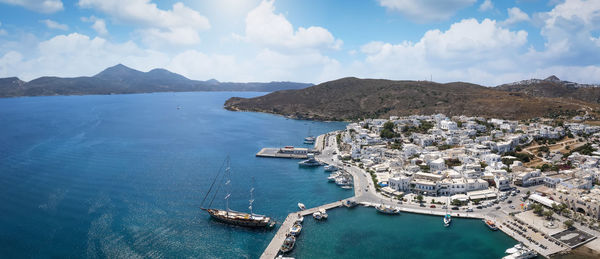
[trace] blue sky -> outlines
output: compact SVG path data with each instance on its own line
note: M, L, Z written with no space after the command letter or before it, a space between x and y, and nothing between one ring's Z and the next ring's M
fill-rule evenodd
M320 0L225 0L213 1L95 0L0 0L0 77L17 76L27 81L43 75L68 76L91 76L105 68L120 63L144 71L160 67L200 80L215 78L221 81L294 81L318 83L348 76L375 78L421 80L431 78L438 82L465 81L487 85L494 85L529 78L543 78L553 74L563 79L586 83L600 83L600 1L596 0Z

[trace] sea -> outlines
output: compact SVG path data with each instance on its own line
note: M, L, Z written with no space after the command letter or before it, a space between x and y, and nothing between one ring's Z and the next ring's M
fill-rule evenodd
M345 128L345 122L322 122L295 120L271 114L227 111L222 105L230 96L255 97L266 93L232 92L195 92L118 95L65 96L8 98L0 99L0 258L258 258L277 230L257 230L227 225L211 219L199 206L225 208L225 187L206 194L227 156L231 160L230 208L240 211L249 211L250 188L254 188L254 213L269 215L279 222L283 221L288 213L296 211L298 201L312 207L353 196L352 190L344 190L328 182L323 168L306 169L298 166L298 160L255 157L260 148L290 145L303 147L303 138ZM308 219L291 256L299 258L498 258L516 242L500 232L491 232L478 220L454 219L451 228L443 228L441 218L409 214L394 216L381 215L369 208L339 209L330 210L328 220L323 223Z

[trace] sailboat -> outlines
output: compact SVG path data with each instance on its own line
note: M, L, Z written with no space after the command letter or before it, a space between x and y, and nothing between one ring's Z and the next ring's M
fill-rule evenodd
M253 214L253 204L254 200L253 196L254 188L251 186L250 192L249 209L251 213L240 212L229 209L229 199L231 195L230 186L231 182L230 177L230 173L229 158L226 158L225 174L221 177L226 179L225 185L227 188L227 193L225 197L226 209L207 208L201 207L201 209L205 211L213 218L219 221L229 224L246 227L265 228L270 228L275 225L275 221L264 215ZM201 205L203 205L211 191L216 181L219 176L220 170L210 187ZM218 187L207 207L211 206L219 190Z
M445 227L449 227L451 222L451 216L449 212L448 214L449 199L448 197L448 200L446 208L446 214L443 219L444 225Z
M316 139L315 138L315 137L311 135L311 131L309 126L307 137L305 138L304 139L304 144L314 144Z

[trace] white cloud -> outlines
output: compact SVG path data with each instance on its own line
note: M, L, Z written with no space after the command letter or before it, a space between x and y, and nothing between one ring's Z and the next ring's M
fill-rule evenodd
M162 10L149 0L79 0L79 6L86 8L93 8L102 12L108 15L118 22L134 24L143 27L135 33L140 35L145 42L150 43L164 42L182 45L192 45L200 42L199 32L210 28L210 24L207 18L201 15L196 11L186 6L182 3L178 2L173 5L171 10ZM176 40L179 38L183 40Z
M460 9L470 6L476 2L476 0L447 0L443 1L435 0L378 0L379 4L389 10L400 12L401 14L414 21L421 22L438 21L445 20L453 16Z
M43 13L52 13L63 10L63 4L61 0L0 0L0 3L4 3L12 5L16 5L21 6L27 9Z
M105 20L94 16L89 16L91 17L81 17L82 21L87 22L91 22L92 24L92 30L93 28L96 32L98 34L103 36L108 34L108 29L107 31Z
M62 24L55 21L48 19L44 19L46 20L41 20L39 21L46 25L46 27L50 29L65 30L65 31L69 29L69 26L66 24Z
M484 12L482 11L487 11L492 9L494 8L493 4L491 0L484 0L484 2L480 5L478 10Z
M91 76L110 66L120 63L142 71L147 71L154 68L165 68L193 79L204 80L214 78L224 81L284 81L317 82L335 79L340 73L340 64L335 60L315 52L289 53L281 53L266 49L261 50L254 54L240 60L237 56L205 53L193 49L183 50L172 54L141 47L130 41L122 43L113 43L101 37L91 37L77 33L73 33L65 35L59 35L47 40L39 42L31 51L9 51L0 57L0 77L17 76L26 81L42 76L50 75L67 77L82 76Z
M363 76L399 79L416 79L420 80L428 78L431 73L435 80L444 81L460 80L473 82L494 83L498 82L497 73L506 73L518 63L520 51L527 42L527 31L512 31L500 27L495 21L487 19L480 22L474 19L466 19L454 24L447 31L429 30L417 43L405 42L398 44L393 44L381 42L372 42L364 45L361 50L366 56L365 60L354 67L354 72Z
M512 7L514 8L508 8L507 10L508 14L508 18L501 23L501 24L505 26L509 26L520 22L529 21L530 19L529 15L526 13L522 11L517 7Z
M324 48L339 49L342 43L340 39L335 39L333 35L326 29L318 26L313 26L306 28L300 27L296 30L283 14L276 14L273 0L270 1L266 0L260 3L257 7L249 12L246 18L246 22L245 37L240 37L250 42L258 44L262 46L280 49L320 49Z
M592 0L567 0L562 3L554 7L551 11L537 14L536 18L543 22L541 33L546 40L544 49L540 51L534 50L530 51L529 56L533 57L537 57L540 63L548 63L551 65L598 65L598 60L600 60L600 47L592 34L600 29L600 1Z

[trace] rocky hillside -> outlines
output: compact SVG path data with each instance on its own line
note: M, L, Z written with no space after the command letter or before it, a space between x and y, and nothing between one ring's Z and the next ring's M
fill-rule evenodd
M512 92L461 82L442 84L426 81L397 81L370 79L344 78L303 89L279 91L255 98L232 98L226 101L225 108L232 110L242 110L272 113L298 118L325 120L351 120L365 118L386 117L394 115L428 114L443 113L447 115L465 115L493 117L511 119L521 119L537 117L564 115L572 116L585 107L597 107L598 105L575 100L568 100L560 98L535 97L519 92Z
M525 80L508 84L501 85L497 87L498 90L522 93L536 97L559 97L578 100L595 103L600 103L600 85L584 84L580 84L561 80L555 76L551 76L545 79L535 79Z

